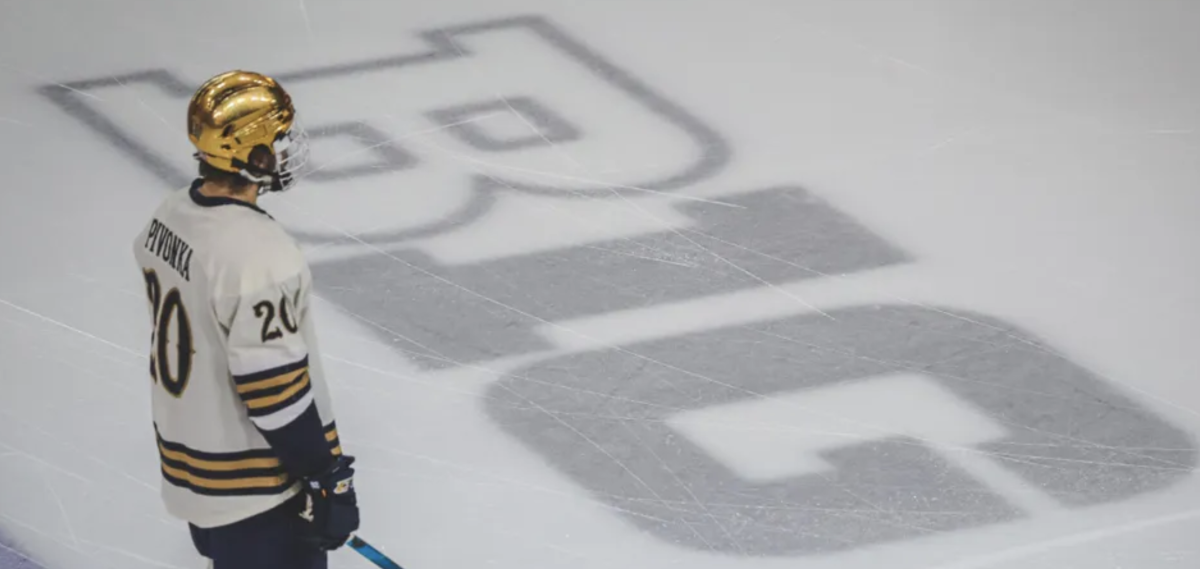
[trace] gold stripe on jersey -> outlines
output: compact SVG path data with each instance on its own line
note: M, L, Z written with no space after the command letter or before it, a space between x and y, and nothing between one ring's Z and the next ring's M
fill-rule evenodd
M335 423L331 423L326 429L325 434L325 438L330 448L330 452L334 455L341 455L343 451L341 447L340 442Z
M309 387L310 381L307 369L298 376L299 382L293 378L286 389L278 393L255 398L244 398L246 404L251 410L256 410L276 405L289 399L295 396L301 391Z
M288 372L274 377L237 386L237 392L240 394L250 393L274 387L278 387L291 384L307 372L307 367L293 372Z
M285 409L304 398L312 390L307 355L296 362L254 373L234 376L236 391L246 405L249 416L253 418L264 417Z
M176 485L180 485L201 493L211 495L223 494L232 495L257 494L262 490L269 494L279 493L288 489L290 478L287 474L273 476L249 477L230 479L213 479L205 478L187 471L172 467L164 463L162 469L165 478Z
M182 444L168 441L157 435L163 477L166 482L202 495L221 496L269 495L282 493L290 489L293 481L271 449L254 449L236 452L209 452L192 449Z
M273 469L282 466L278 458L252 458L228 460L206 460L193 457L182 451L168 450L160 440L159 447L160 455L165 458L188 465L197 469L225 472L252 469Z

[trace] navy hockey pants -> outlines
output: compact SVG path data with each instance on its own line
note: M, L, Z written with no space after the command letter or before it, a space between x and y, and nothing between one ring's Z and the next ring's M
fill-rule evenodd
M271 510L229 525L203 529L189 524L193 541L198 552L212 561L212 569L327 569L327 553L313 548L304 542L302 538L306 522L298 516L304 504L303 493Z

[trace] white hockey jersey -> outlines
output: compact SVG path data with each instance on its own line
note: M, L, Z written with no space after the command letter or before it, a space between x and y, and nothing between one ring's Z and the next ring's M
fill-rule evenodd
M297 481L291 478L256 426L272 431L289 423L315 401L330 453L342 453L322 369L309 304L311 273L297 245L276 221L256 206L229 198L212 198L198 192L200 181L173 194L162 203L134 243L134 256L143 273L153 326L150 341L150 377L153 419L161 462L163 500L170 514L204 528L226 525L267 510L287 500L298 491Z

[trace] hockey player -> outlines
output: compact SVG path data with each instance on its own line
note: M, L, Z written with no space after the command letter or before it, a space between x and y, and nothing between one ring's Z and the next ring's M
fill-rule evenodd
M353 480L352 458L342 453L315 337L310 305L311 273L297 245L257 203L259 196L291 188L308 149L289 95L273 79L257 73L233 71L213 77L197 90L187 109L187 129L199 163L200 177L189 187L165 198L134 243L135 257L144 278L152 322L150 368L152 412L163 479L161 493L168 512L188 523L196 549L218 569L301 569L326 567L326 552L341 546L358 527L359 515Z

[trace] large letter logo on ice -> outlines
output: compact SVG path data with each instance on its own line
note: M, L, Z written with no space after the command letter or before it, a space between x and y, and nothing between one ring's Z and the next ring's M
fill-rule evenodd
M732 191L718 202L677 195L727 166L731 149L716 131L615 63L543 18L519 17L428 31L416 37L417 46L393 56L275 74L294 94L315 139L311 189L291 193L271 211L325 252L313 267L323 295L368 321L417 364L427 369L527 357L522 368L495 378L483 400L488 414L504 430L633 524L671 544L745 556L818 554L965 530L1059 509L1106 505L1177 483L1196 462L1196 444L1178 429L1020 326L955 307L881 302L825 307L769 304L761 299L798 283L892 267L901 271L913 258L812 193L793 185ZM114 87L184 101L192 88L168 71L156 70L45 87L44 94L172 188L190 179L187 141L144 113L99 112L86 94ZM624 331L638 321L658 333L610 334L617 341L592 343L559 331L582 323Z
M885 305L847 308L635 343L543 361L506 375L488 391L487 409L499 422L640 527L671 542L730 554L769 555L831 552L995 524L1062 508L1092 506L1121 500L1178 482L1195 460L1195 447L1186 434L1167 424L1028 333L992 317L939 307Z
M293 94L302 120L315 139L308 182L338 182L291 194L273 213L292 229L319 240L336 239L348 233L365 240L391 242L437 234L473 221L488 211L497 191L589 199L652 195L689 186L723 168L730 155L724 140L699 120L593 50L539 17L520 17L421 32L421 49L383 58L273 74ZM146 88L177 99L190 96L192 89L170 71L157 70L67 84L73 91L52 85L43 92L70 113L75 114L173 187L186 183L191 166L185 151L173 156L156 153L155 125L117 124L94 109L79 93L108 88Z

